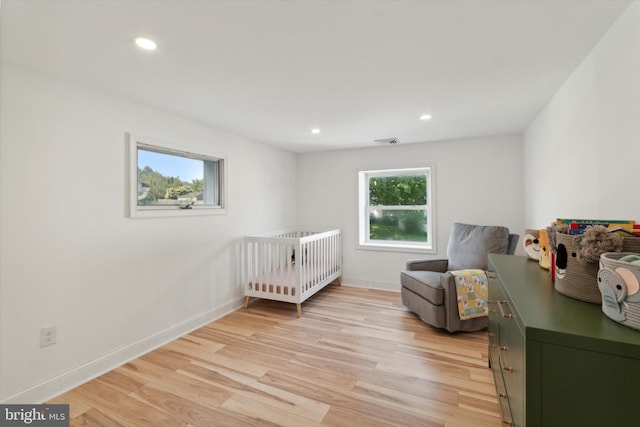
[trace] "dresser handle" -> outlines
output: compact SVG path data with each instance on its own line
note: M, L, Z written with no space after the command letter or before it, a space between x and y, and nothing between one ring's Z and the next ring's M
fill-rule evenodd
M511 426L514 424L511 421L507 420L502 420L502 424L508 425Z
M503 393L499 393L498 396L503 399L506 399L507 397L507 395Z
M503 367L502 369L507 372L513 373L514 369L510 366L504 366ZM505 346L500 346L499 348L500 352L504 351L508 351L508 348ZM504 360L502 356L502 353L499 353L499 357L501 364L502 365L504 365Z
M510 313L505 313L503 310L502 306L507 304L506 300L500 300L499 302L498 300L499 307L502 317L510 319L514 318L512 317L514 316Z

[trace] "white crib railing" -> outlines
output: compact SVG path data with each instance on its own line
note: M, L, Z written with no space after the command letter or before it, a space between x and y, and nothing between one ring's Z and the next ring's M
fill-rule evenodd
M293 303L297 304L298 316L301 316L301 303L330 283L341 277L342 249L341 231L338 229L324 232L298 231L286 231L257 236L244 237L245 307L247 307L251 297L263 298Z

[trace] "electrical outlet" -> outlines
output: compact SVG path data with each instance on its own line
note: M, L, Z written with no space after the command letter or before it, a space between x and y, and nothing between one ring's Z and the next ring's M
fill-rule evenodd
M57 326L54 325L49 327L41 328L40 341L40 348L55 344L57 339Z

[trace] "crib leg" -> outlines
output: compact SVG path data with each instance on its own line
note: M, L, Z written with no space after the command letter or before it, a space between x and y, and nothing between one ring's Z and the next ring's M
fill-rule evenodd
M297 306L297 312L298 318L301 318L301 304L299 303L295 305Z
M247 309L249 304L250 297L248 296L246 296L245 298L245 302L244 306L246 310Z

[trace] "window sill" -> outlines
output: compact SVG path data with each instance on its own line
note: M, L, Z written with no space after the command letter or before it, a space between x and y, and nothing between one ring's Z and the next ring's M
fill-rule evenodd
M151 208L131 210L130 215L131 219L146 218L173 217L189 217L196 216L219 215L227 214L227 210L222 208L203 208L181 209L178 207L170 209L164 208L157 209Z
M356 246L358 250L371 250L375 251L396 252L414 253L423 254L435 254L438 252L431 247L411 245L401 244L402 243L392 244L368 243L360 243Z

